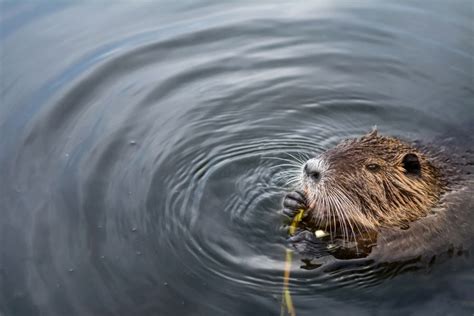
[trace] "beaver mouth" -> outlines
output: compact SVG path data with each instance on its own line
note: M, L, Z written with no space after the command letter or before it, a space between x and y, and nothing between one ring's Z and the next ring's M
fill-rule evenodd
M330 214L316 213L311 216L311 221L315 230L323 231L331 236L335 237L337 235L342 234L343 230L343 224L339 217L335 216L330 216Z
M362 238L366 238L366 236L371 234L371 231L365 228L360 224L357 223L349 218L343 219L336 215L325 212L313 212L310 219L310 226L316 231L321 231L325 233L325 236L328 236L332 239L341 239L352 240Z

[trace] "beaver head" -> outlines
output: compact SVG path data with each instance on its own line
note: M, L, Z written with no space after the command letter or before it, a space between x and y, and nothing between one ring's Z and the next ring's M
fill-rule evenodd
M309 209L309 217L315 226L340 234L345 239L356 238L357 234L375 232L382 227L405 227L411 222L427 215L438 202L444 190L444 186L440 171L427 156L409 144L395 138L380 136L374 131L360 138L345 141L314 158L308 160L302 167L300 183L306 196Z

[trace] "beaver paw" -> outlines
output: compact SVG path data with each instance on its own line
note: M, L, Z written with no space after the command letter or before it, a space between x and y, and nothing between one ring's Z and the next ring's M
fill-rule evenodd
M288 238L288 241L293 244L297 243L306 242L315 243L319 243L319 241L315 236L314 234L309 231L305 230L302 230L295 235Z
M291 245L302 257L307 258L320 258L328 255L327 244L323 241L315 237L313 233L309 231L304 230L299 232L295 235L289 238L288 237L288 241Z
M283 208L284 206L282 213L287 216L291 218L293 218L301 209L306 210L307 206L306 199L303 193L299 191L295 191L288 193L285 197L283 201Z

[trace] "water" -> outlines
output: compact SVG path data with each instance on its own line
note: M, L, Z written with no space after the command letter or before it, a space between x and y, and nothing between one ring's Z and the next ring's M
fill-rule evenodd
M474 98L474 8L471 1L399 1L333 2L191 2L132 3L0 2L1 93L0 116L0 213L0 314L5 315L237 315L279 315L286 233L278 211L285 189L278 177L286 167L273 157L318 153L347 137L362 135L376 125L382 133L413 139L427 139L450 133L464 133L474 120L473 102ZM291 290L298 315L436 314L469 315L473 314L474 266L470 257L456 257L426 271L396 272L390 279L377 282L371 271L347 270L331 275L301 268L296 257L292 271Z

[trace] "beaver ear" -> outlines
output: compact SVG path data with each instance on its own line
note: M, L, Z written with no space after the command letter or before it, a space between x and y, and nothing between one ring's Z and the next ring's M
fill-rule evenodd
M418 177L421 173L421 165L419 159L417 155L412 153L409 153L404 156L402 161L403 167L405 170L407 174L418 175Z

